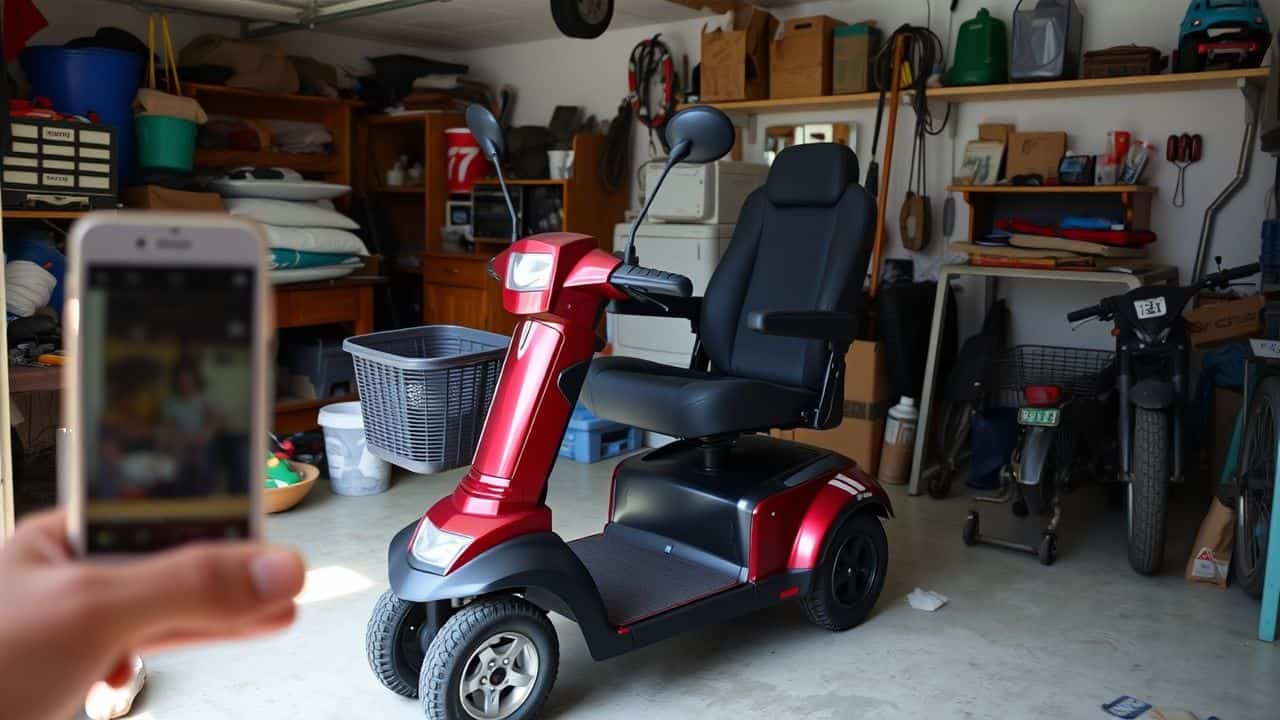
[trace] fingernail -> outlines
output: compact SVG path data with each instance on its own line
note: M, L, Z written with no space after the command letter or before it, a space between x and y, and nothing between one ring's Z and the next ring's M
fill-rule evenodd
M282 550L267 550L250 560L249 570L255 590L261 599L267 601L280 600L292 597L300 591L303 577L300 561L294 553Z

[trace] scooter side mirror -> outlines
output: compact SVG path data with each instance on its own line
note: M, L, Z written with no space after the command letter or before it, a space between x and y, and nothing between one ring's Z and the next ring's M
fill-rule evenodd
M472 104L467 107L465 114L466 123L469 130L478 143L486 158L494 160L505 151L505 140L503 132L496 118L488 108L477 104Z
M721 110L708 106L693 106L680 111L671 117L664 133L671 151L672 162L707 163L720 159L730 152L736 140L736 135L732 122Z

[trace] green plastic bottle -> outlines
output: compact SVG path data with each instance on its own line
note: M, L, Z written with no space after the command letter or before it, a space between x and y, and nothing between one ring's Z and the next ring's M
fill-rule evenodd
M986 8L981 8L975 18L962 23L956 39L955 61L946 78L946 84L951 86L996 84L1008 82L1008 51L1006 25L1003 21L992 16Z

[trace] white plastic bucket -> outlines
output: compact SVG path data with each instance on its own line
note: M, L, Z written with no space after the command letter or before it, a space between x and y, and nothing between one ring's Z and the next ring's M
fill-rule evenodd
M363 426L360 402L333 403L320 409L318 421L324 432L326 453L331 489L335 494L351 496L371 495L386 491L390 485L391 465L374 454L367 448Z

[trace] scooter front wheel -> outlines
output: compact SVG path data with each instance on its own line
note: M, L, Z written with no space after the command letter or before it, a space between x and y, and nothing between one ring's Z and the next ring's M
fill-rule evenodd
M809 622L828 630L843 631L858 625L869 615L882 590L888 565L888 548L886 535L878 517L866 510L856 512L840 524L827 540L823 559L815 569L812 584L801 603Z
M411 698L418 697L418 680L425 653L421 630L426 621L426 609L424 604L401 600L388 589L378 600L371 614L366 631L366 653L371 669L385 687L400 695Z
M432 720L527 720L537 716L551 691L558 670L559 652L557 636L545 612L523 599L515 596L499 596L476 601L459 611L445 623L430 645L419 677L418 692L426 717Z
M1134 471L1129 488L1128 503L1128 554L1131 567L1138 573L1152 575L1158 572L1163 561L1170 472L1170 419L1166 412L1137 408L1134 424L1133 461Z

